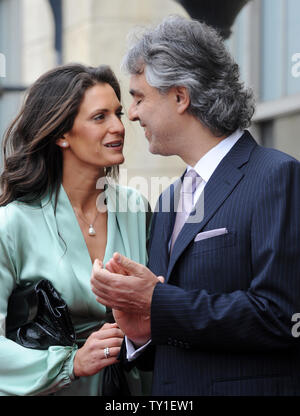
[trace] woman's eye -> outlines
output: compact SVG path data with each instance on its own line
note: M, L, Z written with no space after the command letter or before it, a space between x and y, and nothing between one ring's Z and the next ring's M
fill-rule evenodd
M93 119L97 121L105 119L104 118L104 114L99 114L97 115L93 118Z
M124 114L124 112L119 112L117 113L116 114L119 119L121 119Z

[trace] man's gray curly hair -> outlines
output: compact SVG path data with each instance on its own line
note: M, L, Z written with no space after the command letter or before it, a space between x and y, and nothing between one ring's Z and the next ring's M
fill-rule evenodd
M239 77L239 68L227 50L225 44L216 30L204 23L178 16L168 16L155 28L146 30L131 46L123 60L122 66L124 70L130 74L139 74L145 71L145 76L148 83L163 93L167 92L172 86L186 86L190 96L190 105L188 111L196 117L217 136L229 135L238 128L243 129L249 127L255 108L252 90L245 88Z

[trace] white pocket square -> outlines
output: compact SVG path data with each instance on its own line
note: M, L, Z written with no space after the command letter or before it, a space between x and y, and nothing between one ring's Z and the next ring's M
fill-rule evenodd
M225 234L229 233L228 232L227 228L219 228L221 229L216 229L203 232L197 234L194 240L194 242L200 241L206 239L221 235Z

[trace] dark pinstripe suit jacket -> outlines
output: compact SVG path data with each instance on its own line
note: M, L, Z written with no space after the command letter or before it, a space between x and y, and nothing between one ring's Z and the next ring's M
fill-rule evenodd
M259 146L249 133L245 133L221 162L206 185L204 193L204 219L199 223L185 225L177 239L170 258L168 252L168 244L175 221L175 213L155 212L153 218L150 246L149 268L157 275L164 275L167 282L157 284L153 294L151 312L152 347L139 358L140 363L147 363L151 353L154 358L153 395L300 395L300 338L293 337L291 331L293 314L300 313L300 163L286 154ZM194 238L198 233L226 227L229 233L195 242ZM177 191L175 186L171 186L171 203Z

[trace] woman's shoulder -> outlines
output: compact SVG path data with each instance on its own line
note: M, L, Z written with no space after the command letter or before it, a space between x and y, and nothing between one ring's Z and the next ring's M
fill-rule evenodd
M12 224L14 223L17 215L15 206L14 202L12 202L8 204L0 207L0 233L3 238L5 231L9 228L11 223Z
M19 210L18 206L15 201L0 207L0 224L7 221L17 215L17 214Z
M28 218L28 219L32 218L32 214L35 212L40 212L41 208L38 203L26 203L17 201L13 201L6 205L0 207L0 229L5 228L10 225L17 225L20 221L24 223L24 219Z

